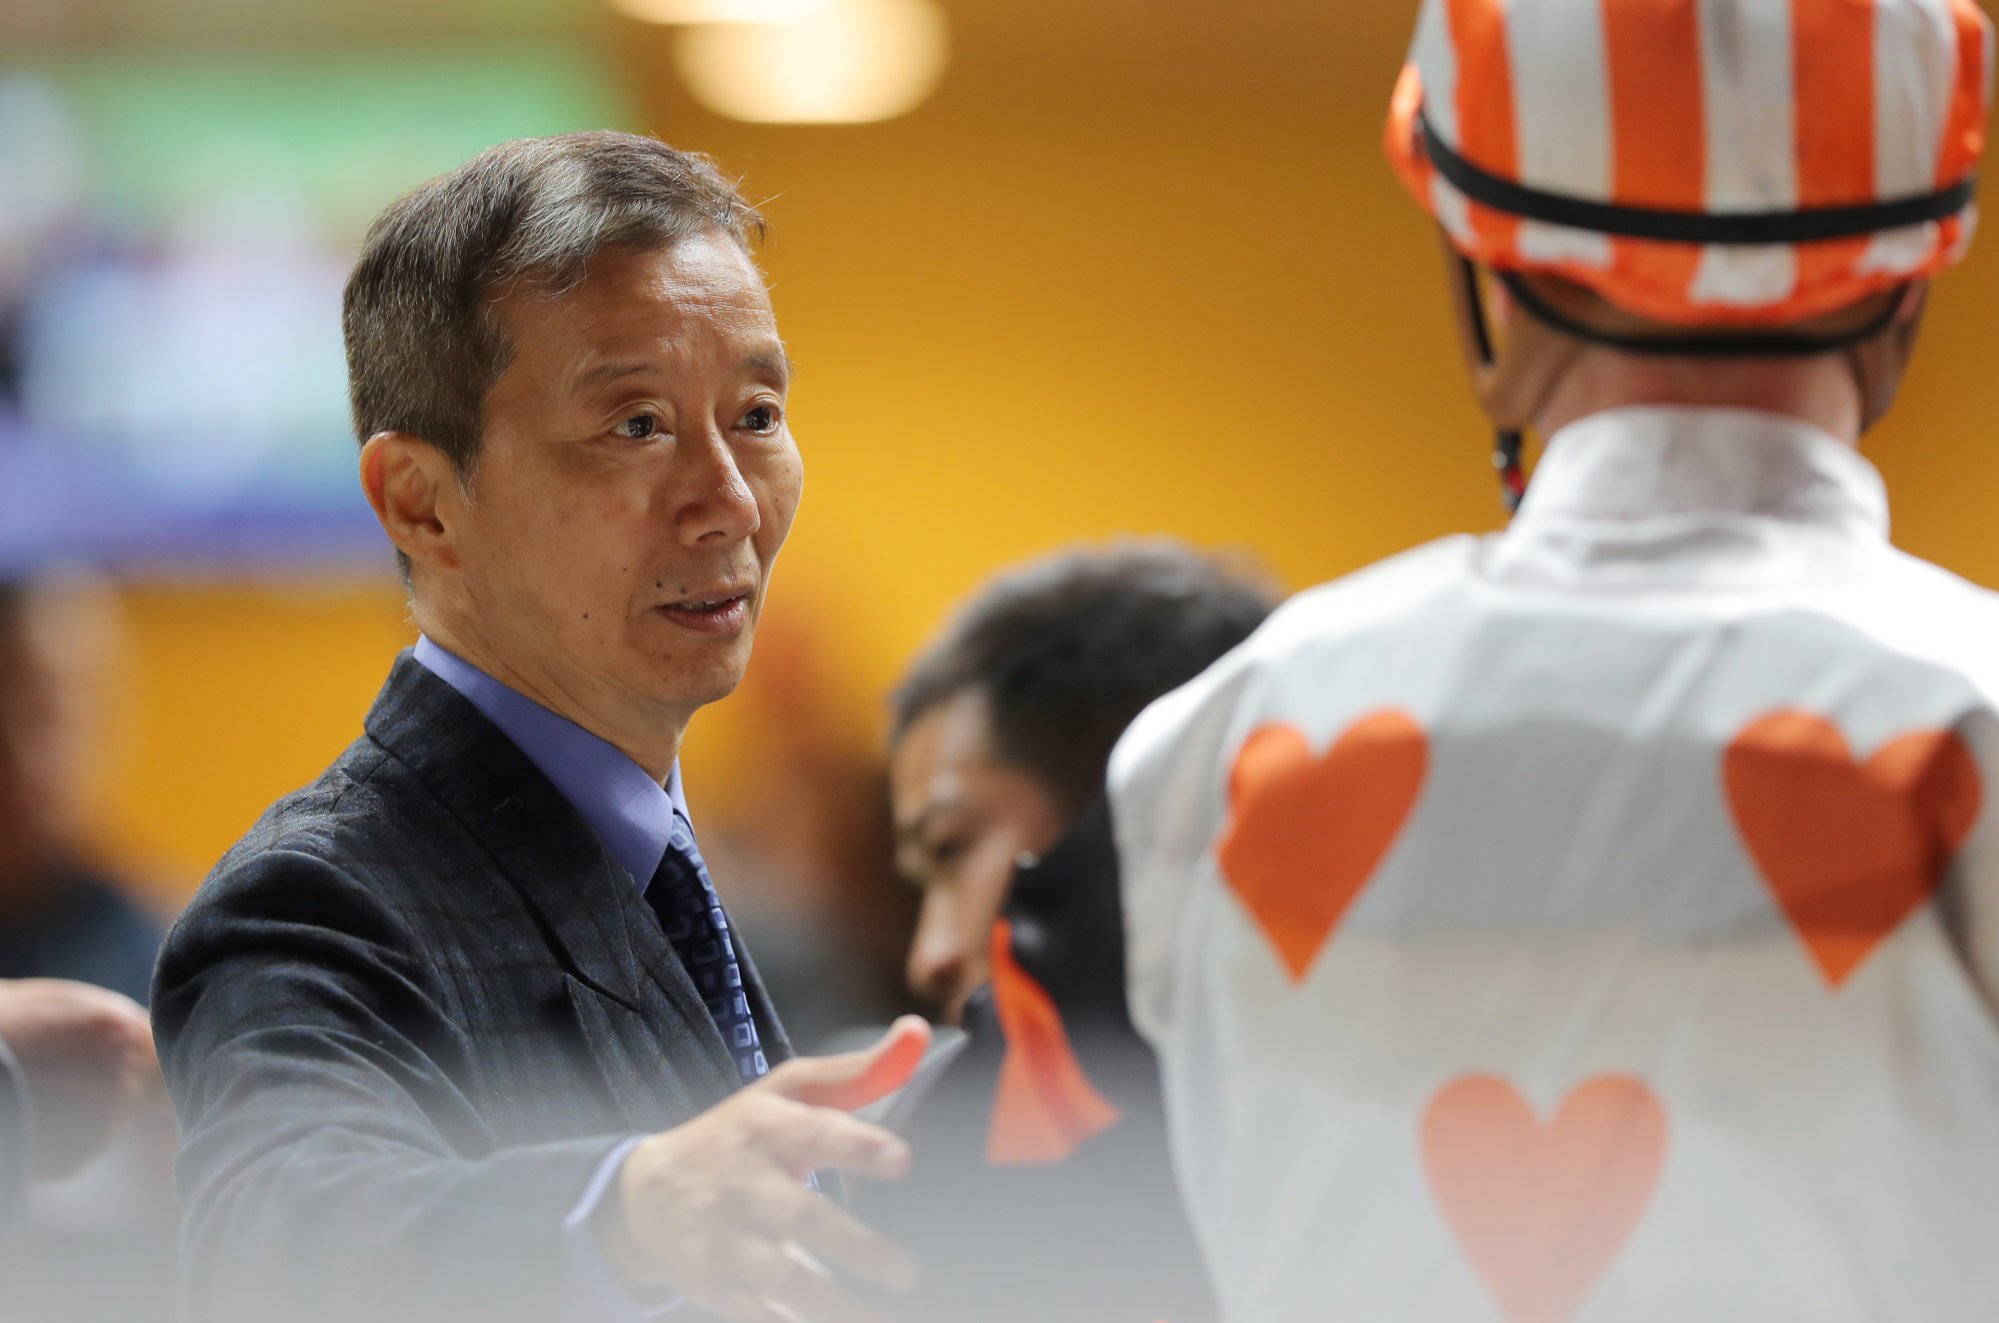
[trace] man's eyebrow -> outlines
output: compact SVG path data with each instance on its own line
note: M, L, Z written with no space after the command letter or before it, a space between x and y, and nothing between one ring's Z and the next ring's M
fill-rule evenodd
M780 385L788 385L796 372L796 363L787 350L780 348L773 353L765 352L754 353L743 360L741 370L745 375L757 377L772 381Z
M610 359L598 362L578 372L573 379L573 387L578 388L591 388L611 384L628 377L650 374L659 370L659 365L643 360Z
M660 364L640 359L610 359L600 361L578 371L573 378L573 388L586 389L612 384L629 377L652 374L662 370ZM786 350L780 349L773 353L758 352L745 358L739 367L743 375L761 378L783 386L788 385L796 371L796 363Z

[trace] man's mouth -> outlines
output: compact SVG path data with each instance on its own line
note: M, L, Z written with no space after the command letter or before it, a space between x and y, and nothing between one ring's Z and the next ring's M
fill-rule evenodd
M664 605L655 609L673 623L695 632L716 636L729 636L739 632L748 623L750 594L746 593L702 599L691 599Z

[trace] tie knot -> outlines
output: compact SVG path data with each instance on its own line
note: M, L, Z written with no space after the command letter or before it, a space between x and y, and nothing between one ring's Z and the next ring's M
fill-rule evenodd
M690 823L676 808L673 815L669 837L669 847L684 854L695 854L695 842Z

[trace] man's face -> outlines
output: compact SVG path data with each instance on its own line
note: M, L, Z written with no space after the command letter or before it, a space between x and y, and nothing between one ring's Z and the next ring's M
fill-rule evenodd
M510 673L501 677L623 747L680 727L696 708L731 693L744 673L775 559L791 526L802 487L802 464L785 416L789 368L762 279L740 247L724 234L709 232L658 250L609 249L595 257L578 287L554 300L518 294L495 303L514 355L487 398L482 451L456 510L454 628L476 640L478 651Z
M993 757L990 708L983 694L968 690L937 704L917 717L892 752L890 772L899 870L921 888L923 897L916 934L907 958L906 975L913 992L941 1007L951 1022L959 1023L967 997L989 979L988 947L1020 855L1043 853L1057 843L1068 824L1044 785L1030 773Z

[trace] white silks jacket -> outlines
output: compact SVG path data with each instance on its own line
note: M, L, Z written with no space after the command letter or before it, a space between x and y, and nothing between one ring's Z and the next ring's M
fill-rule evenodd
M1220 665L1143 714L1111 763L1134 1017L1161 1055L1179 1181L1231 1323L1687 1323L1691 1320L1993 1323L1999 1305L1999 598L1890 547L1881 479L1855 451L1795 420L1736 410L1632 409L1589 418L1554 437L1519 516L1503 535L1447 539L1298 596Z

